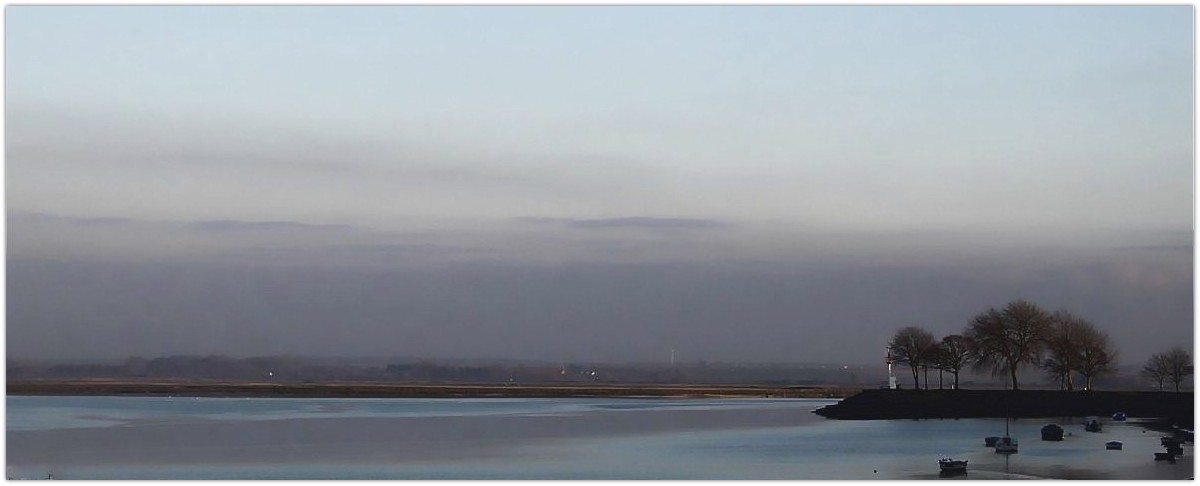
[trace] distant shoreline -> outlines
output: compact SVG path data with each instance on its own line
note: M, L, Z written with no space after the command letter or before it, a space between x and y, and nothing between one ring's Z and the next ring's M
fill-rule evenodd
M731 386L711 385L631 385L611 384L548 385L526 384L407 384L385 383L290 383L203 381L67 380L61 381L32 381L8 382L6 392L10 396L36 395L124 396L290 397L305 398L529 398L582 397L665 397L688 398L822 398L841 399L861 392L859 388L827 387Z

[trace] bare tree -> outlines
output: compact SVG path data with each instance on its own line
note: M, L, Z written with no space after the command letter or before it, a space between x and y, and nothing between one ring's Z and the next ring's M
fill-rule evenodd
M939 344L938 365L939 369L943 370L952 374L954 378L952 389L959 389L959 375L963 368L970 363L973 342L965 336L955 334L944 337Z
M1190 353L1181 348L1176 347L1166 353L1167 373L1167 377L1174 385L1176 392L1180 391L1180 385L1185 378L1193 373L1193 365Z
M1014 390L1019 390L1018 371L1023 364L1038 364L1049 319L1047 313L1034 304L1021 300L1010 302L1001 311L992 308L974 317L965 334L975 342L975 361L978 368L990 367L994 375L1008 374Z
M1083 320L1078 345L1078 363L1075 369L1079 372L1084 381L1084 386L1087 391L1093 389L1094 379L1098 377L1113 374L1116 370L1117 351L1111 347L1111 343L1107 334L1094 328L1090 323Z
M1074 374L1069 361L1061 360L1061 358L1070 356L1062 353L1053 353L1040 364L1040 367L1052 376L1054 381L1058 383L1060 390L1074 391Z
M929 390L929 381L928 372L930 367L937 369L940 357L941 350L938 342L933 339L931 334L930 344L921 352L921 367L925 384L924 389Z
M944 359L943 356L945 352L941 347L940 342L935 342L933 346L932 357L933 366L938 370L938 390L944 390L944 378L945 370L943 366Z
M1142 375L1156 382L1159 390L1161 391L1166 380L1169 374L1169 367L1167 353L1156 353L1148 359L1142 370Z
M894 359L899 363L907 364L911 369L914 381L914 388L919 390L919 371L928 355L928 351L934 342L932 334L922 328L909 326L899 330L894 336L889 344L895 354Z
M1073 372L1078 367L1081 360L1079 342L1087 323L1065 311L1056 311L1049 320L1045 342L1045 346L1048 356L1040 365L1043 369L1059 380L1060 387L1070 391L1074 390Z

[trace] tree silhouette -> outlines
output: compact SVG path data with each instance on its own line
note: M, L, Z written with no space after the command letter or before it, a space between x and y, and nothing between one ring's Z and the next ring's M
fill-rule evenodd
M894 336L889 344L892 348L896 362L907 364L911 369L914 381L914 388L919 390L919 376L918 372L927 357L934 342L932 334L922 328L909 326L899 330Z
M974 343L968 338L962 335L952 334L943 338L939 344L938 363L939 368L952 374L954 378L953 389L959 389L959 373L971 362L971 353Z
M1045 346L1048 356L1041 364L1042 368L1059 380L1060 387L1070 391L1074 390L1074 373L1082 359L1078 342L1084 332L1086 322L1065 311L1057 311L1050 318L1048 325Z
M1173 384L1176 392L1180 391L1180 386L1183 380L1193 373L1193 365L1190 353L1181 348L1176 347L1166 353L1167 377Z
M1082 379L1084 389L1092 389L1095 378L1114 373L1117 355L1107 335L1097 329L1088 321L1064 311L1056 311L1049 319L1045 341L1045 349L1047 356L1041 364L1042 368L1060 380L1061 385L1069 391L1074 390L1074 377L1077 372Z
M1085 390L1093 389L1094 379L1098 377L1111 374L1116 371L1116 364L1117 352L1112 347L1107 334L1094 328L1090 323L1083 321L1082 332L1078 341L1079 359L1076 369L1084 380Z
M1148 360L1142 370L1142 375L1156 382L1159 390L1163 389L1164 382L1167 380L1169 373L1169 367L1167 353L1154 353Z
M1047 313L1034 304L1021 300L1010 302L1001 310L992 308L974 317L965 334L976 343L974 355L977 368L990 367L993 373L997 375L1008 374L1014 390L1019 390L1018 373L1021 364L1038 364L1049 320Z

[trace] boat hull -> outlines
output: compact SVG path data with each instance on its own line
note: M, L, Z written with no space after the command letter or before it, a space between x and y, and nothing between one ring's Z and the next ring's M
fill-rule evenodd
M1064 430L1060 427L1054 424L1048 424L1041 429L1041 439L1044 441L1062 441L1064 436Z
M1005 454L1012 454L1018 452L1018 442L1008 437L1003 437L995 444L995 452Z
M944 475L965 474L968 461L964 460L942 459L939 463L940 472Z

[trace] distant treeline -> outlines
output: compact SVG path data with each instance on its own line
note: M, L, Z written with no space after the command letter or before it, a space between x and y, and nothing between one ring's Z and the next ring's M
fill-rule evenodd
M337 382L446 383L518 383L522 384L559 383L696 384L747 384L808 386L827 385L874 385L883 378L883 370L829 365L792 365L707 363L701 362L675 365L601 364L570 363L566 364L495 363L473 364L437 362L432 360L397 362L379 365L331 364L324 360L290 356L238 358L216 355L201 356L185 355L150 359L132 358L116 364L56 364L11 360L7 364L7 380L72 379L201 379L264 382Z
M908 326L897 331L888 343L888 362L907 365L911 372L914 389L921 389L920 377L924 375L924 389L930 389L929 370L934 370L939 380L937 388L945 388L944 374L951 374L950 389L960 389L959 374L970 368L977 372L990 372L995 377L1002 377L1013 391L1031 385L1023 370L1036 369L1045 373L1044 378L1062 390L1090 390L1114 382L1122 385L1109 389L1141 389L1152 380L1160 391L1168 381L1179 392L1184 380L1194 372L1190 352L1180 347L1154 354L1138 372L1141 382L1134 381L1117 366L1118 351L1110 337L1087 320L1064 310L1049 312L1031 302L1016 299L1001 308L992 307L974 316L961 334L950 334L938 340L928 331L918 326Z

